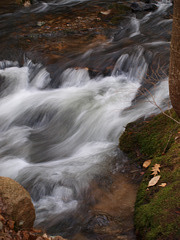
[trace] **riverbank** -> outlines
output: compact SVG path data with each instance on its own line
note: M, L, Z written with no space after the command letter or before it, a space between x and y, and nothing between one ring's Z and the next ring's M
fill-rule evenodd
M139 239L148 240L172 240L179 239L180 234L179 230L180 220L179 202L180 194L179 192L180 186L179 176L180 172L179 168L180 162L180 125L174 121L162 114L156 116L146 120L142 119L127 125L126 130L120 138L120 149L129 156L132 162L134 162L143 168L144 175L138 191L135 206L134 222L135 222L136 233ZM159 181L152 186L148 187L148 183L155 175L160 177ZM175 113L172 110L167 112L171 117L178 121L179 121ZM150 160L145 165L151 164L148 167L144 168L142 166L146 160ZM157 171L157 173L152 171L153 166Z

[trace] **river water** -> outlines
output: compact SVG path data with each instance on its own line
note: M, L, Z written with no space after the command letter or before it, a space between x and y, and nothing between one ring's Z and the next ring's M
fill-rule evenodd
M111 164L118 159L119 166L123 162L123 158L117 146L119 137L129 122L155 114L160 111L156 105L165 110L169 107L168 94L168 83L167 76L168 72L170 37L172 20L168 18L167 12L171 6L170 1L159 1L157 10L143 15L133 14L121 22L109 37L107 43L95 47L73 58L70 64L66 62L60 66L55 64L53 68L55 75L49 73L48 66L44 66L40 63L33 63L31 59L25 58L23 64L17 61L11 61L12 57L0 61L0 175L10 177L18 181L30 192L36 211L36 219L35 226L41 226L53 234L63 234L68 237L75 227L83 223L79 213L85 206L84 200L87 194L89 186L92 180L106 173L107 169L115 170ZM11 9L11 12L1 13L0 20L2 45L7 41L7 35L13 30L7 19L15 20L22 18L21 24L28 14L38 14L42 12L57 11L68 5L72 7L82 1L69 0L55 1L42 1L27 9L23 8ZM109 65L114 66L109 73L100 72L97 76L92 76L86 67L90 62L92 66L100 67ZM74 68L75 63L82 68Z

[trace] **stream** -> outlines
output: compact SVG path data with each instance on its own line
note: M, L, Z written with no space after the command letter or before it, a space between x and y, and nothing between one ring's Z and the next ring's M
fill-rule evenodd
M167 13L172 6L170 1L158 1L156 11L143 13L132 13L125 17L107 36L103 43L88 46L87 50L76 47L76 51L69 49L61 55L56 51L56 61L47 61L48 57L39 52L43 43L39 41L33 49L29 48L26 53L21 47L15 35L23 28L31 27L43 17L56 16L79 6L91 6L92 1L84 0L54 0L52 1L40 1L28 8L9 6L0 10L0 37L1 41L0 76L0 175L13 178L25 187L29 192L36 210L36 217L35 226L43 228L49 233L53 235L61 234L65 237L71 238L82 229L90 207L92 194L89 190L95 180L101 181L102 177L111 174L124 171L123 167L127 160L118 147L119 138L128 123L140 118L146 118L170 107L168 88L168 75L170 39L172 20Z

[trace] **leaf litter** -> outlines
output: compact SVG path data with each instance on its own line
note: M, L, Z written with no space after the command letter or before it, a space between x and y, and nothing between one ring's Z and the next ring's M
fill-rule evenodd
M152 166L152 171L151 169L152 173L151 175L152 175L156 176L160 171L160 166L161 168L160 164L155 164L153 168Z
M148 186L149 187L156 185L159 180L161 176L159 175L154 177L149 181Z

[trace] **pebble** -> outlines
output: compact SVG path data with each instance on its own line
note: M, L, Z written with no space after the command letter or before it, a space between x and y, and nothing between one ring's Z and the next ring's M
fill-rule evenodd
M19 226L22 226L24 223L24 221L20 221L19 224Z

